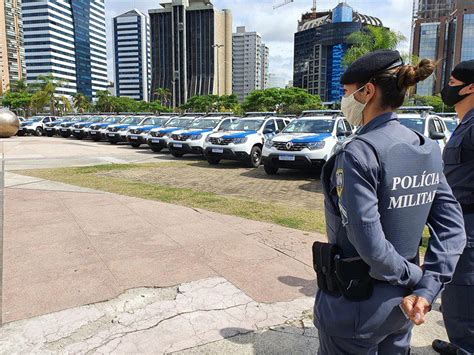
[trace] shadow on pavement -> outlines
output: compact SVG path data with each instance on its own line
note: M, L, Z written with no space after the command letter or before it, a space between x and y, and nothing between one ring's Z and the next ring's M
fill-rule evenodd
M222 342L230 342L234 344L242 345L245 349L240 353L248 353L259 354L316 354L319 344L316 328L302 328L294 326L280 326L262 332L260 331L255 332L249 329L237 328L225 328L220 331L221 335L227 339ZM225 345L220 342L219 346L224 352L233 353L237 353L236 349L230 348L226 349ZM248 349L245 345L251 345L252 349Z
M291 287L299 288L299 292L304 295L307 296L311 297L315 296L316 292L316 279L313 279L309 280L297 277L291 276L281 276L277 278L280 282Z

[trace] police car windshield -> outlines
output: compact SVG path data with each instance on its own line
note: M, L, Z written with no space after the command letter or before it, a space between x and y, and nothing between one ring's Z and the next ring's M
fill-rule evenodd
M424 134L425 120L426 119L420 118L399 118L401 124L408 128L418 132L419 133Z
M184 128L188 126L193 120L192 118L175 118L167 122L165 126L167 127L171 127Z
M42 120L44 118L42 117L35 116L30 119L30 120L34 122L38 122Z
M453 133L455 129L456 129L458 124L457 121L453 120L444 120L444 121L446 125L448 130L452 133Z
M163 124L165 120L165 119L151 117L144 120L143 125L154 125L159 126Z
M120 121L122 119L118 117L109 117L103 122L108 123L115 123Z
M302 120L294 120L281 132L286 133L331 133L334 127L335 121L331 119L323 120L324 119L312 120L300 119Z
M119 123L124 124L137 124L139 123L141 119L137 117L129 117L127 118L126 118L122 121Z
M219 124L220 120L221 119L198 119L194 121L193 122L189 127L191 129L201 129L214 128Z
M262 126L265 121L264 120L254 119L242 119L238 121L231 124L226 130L231 131L257 131Z
M94 123L101 122L103 118L101 117L93 117L91 118L87 121Z

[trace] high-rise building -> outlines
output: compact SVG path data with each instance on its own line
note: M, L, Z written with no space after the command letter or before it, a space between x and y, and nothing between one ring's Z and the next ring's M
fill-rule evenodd
M115 88L115 96L124 96L139 100L149 101L149 97L151 81L150 37L149 21L148 16L135 9L113 18L114 50Z
M0 0L0 95L8 89L12 81L17 81L23 79L26 73L25 69L22 20L21 15L21 0Z
M253 91L266 89L268 85L269 50L263 42L261 36L256 32L247 32L244 26L237 27L237 31L233 34L233 94L237 95L239 100L243 101L248 94Z
M57 94L72 95L79 92L90 98L94 98L97 91L107 90L107 62L104 0L22 0L27 81L31 83L37 81L38 76L51 74L57 79L63 81L65 85L57 89Z
M412 53L419 57L431 59L439 63L434 75L417 85L416 91L418 95L432 95L440 92L449 79L451 71L459 62L474 59L474 0L414 0L414 20Z
M309 93L320 96L324 102L339 101L343 95L343 89L340 83L340 79L344 70L342 60L350 45L347 40L349 35L360 30L369 25L376 26L383 26L381 21L377 18L361 14L355 11L346 3L341 3L331 11L320 12L312 11L303 15L298 25L298 31L295 35L293 85L297 87L307 89Z
M228 95L232 94L232 18L230 10L219 10L214 7L210 0L172 0L172 2L162 3L162 9L150 10L152 65L152 93L161 88L168 89L172 94L172 100L173 106L178 106L187 102L190 97L209 94Z

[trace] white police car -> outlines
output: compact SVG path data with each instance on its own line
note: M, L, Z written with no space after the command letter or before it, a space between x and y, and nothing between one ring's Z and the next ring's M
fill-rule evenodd
M84 121L79 122L75 123L71 126L71 135L80 140L89 136L90 126L96 123L100 123L107 117L103 116L84 116L81 118L86 118L86 120Z
M155 152L159 152L164 149L168 147L168 142L172 133L179 130L186 129L196 118L204 116L202 114L186 114L181 116L175 117L169 120L163 127L150 130L149 136L147 140L147 143L151 149Z
M127 136L129 127L139 125L147 118L141 117L125 117L120 123L116 124L109 125L106 129L106 133L105 134L109 143L114 144L121 142L127 142Z
M207 161L212 165L216 165L222 160L236 160L244 162L250 167L256 168L261 164L262 150L266 140L271 138L285 128L290 120L282 117L278 117L273 113L248 113L242 118L233 123L224 131L211 134L207 137L204 152Z
M276 174L280 168L300 169L311 168L320 169L332 154L333 149L336 144L352 134L353 128L346 119L343 118L340 111L305 111L300 118L293 120L281 133L266 141L263 150L262 160L266 173L270 175Z
M42 117L40 116L36 116L29 119L24 126L27 134L33 134L39 136L43 136L44 132L45 125L51 122L55 122L58 118L51 116L46 116Z
M130 145L134 148L139 148L142 144L146 144L149 137L149 133L152 129L159 128L163 127L166 123L173 116L167 115L160 116L152 116L148 117L143 121L141 125L137 126L130 126L127 135L127 140Z
M72 128L74 124L81 122L87 122L89 118L88 116L77 116L73 117L69 117L68 119L64 119L55 129L56 134L57 134L64 138L68 138L72 133Z
M121 116L111 116L106 118L101 122L95 123L90 126L89 133L90 138L95 141L100 141L107 138L106 135L108 126L119 123L125 119L125 117Z
M413 107L401 107L398 111L398 116L401 124L413 130L418 132L431 139L437 141L442 152L450 136L450 133L443 119L437 115L432 113L433 107L429 106L415 106Z
M452 135L459 124L459 120L456 113L438 113L435 115L440 116L446 126L448 133L447 138L448 142Z
M204 149L205 139L212 133L225 130L230 124L238 119L230 114L215 113L217 114L209 114L204 117L195 119L186 129L173 132L168 143L168 149L174 157L181 157L186 154L203 155Z

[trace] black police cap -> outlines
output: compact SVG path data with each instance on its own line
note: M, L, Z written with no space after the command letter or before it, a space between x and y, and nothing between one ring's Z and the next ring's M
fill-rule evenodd
M341 79L341 84L367 83L373 77L378 74L385 72L387 70L395 68L404 65L404 63L398 51L390 50L378 50L367 54L359 58L348 67Z
M471 61L465 61L458 64L455 68L452 73L452 76L458 80L463 82L467 84L471 84L474 83L474 60L469 60Z

